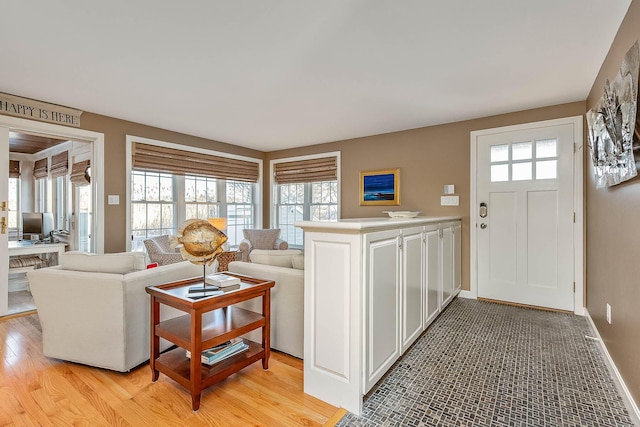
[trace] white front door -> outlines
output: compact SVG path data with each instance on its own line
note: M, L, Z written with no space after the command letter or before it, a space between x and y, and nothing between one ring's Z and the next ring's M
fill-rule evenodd
M9 176L8 172L9 168L9 129L4 127L0 127L0 163L3 167L0 167L0 317L8 314L8 233L1 224L6 221L8 228L8 198Z
M574 253L573 242L574 200L573 167L574 123L547 125L543 122L514 130L483 134L477 137L476 194L477 287L478 297L562 310L574 311Z

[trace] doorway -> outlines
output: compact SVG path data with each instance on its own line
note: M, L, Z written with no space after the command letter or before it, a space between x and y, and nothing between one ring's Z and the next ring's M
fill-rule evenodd
M583 233L582 224L582 117L569 118L471 132L471 296L525 305L568 311L583 315L582 246Z
M0 116L0 159L8 164L9 160L9 142L11 133L35 135L68 141L81 141L85 144L90 144L91 148L85 156L90 160L91 166L90 205L89 209L93 223L91 236L93 251L97 253L104 253L104 221L103 217L104 207L104 163L104 135L100 133L7 116ZM9 237L6 232L0 234L0 317L9 314ZM0 202L9 200L9 176L3 174L7 169L3 168L0 178ZM60 194L64 191L74 191L69 187L61 186L57 189L49 188L54 194ZM24 298L17 298L21 307L11 311L22 310L29 305L25 303ZM56 221L63 221L71 225L75 219L61 216ZM0 214L7 222L11 213L5 208ZM32 205L31 211L45 211L41 207L37 209ZM51 199L51 203L63 202ZM75 205L73 209L77 212Z

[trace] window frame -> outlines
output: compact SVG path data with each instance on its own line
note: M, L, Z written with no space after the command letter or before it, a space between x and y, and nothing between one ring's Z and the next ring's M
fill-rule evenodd
M254 162L258 164L259 173L258 182L251 182L252 211L253 227L260 227L262 223L262 179L263 163L262 159L254 158L226 153L146 138L126 135L126 201L127 205L126 216L127 240L126 245L128 251L132 250L132 224L131 211L132 206L131 181L133 172L132 163L132 146L134 142L160 146L198 153ZM186 219L186 203L184 199L185 185L185 176L168 174L173 176L176 205L174 215L174 230L181 225ZM218 212L220 217L228 218L227 212L229 205L226 201L226 184L229 180L207 177L211 179L217 179ZM226 230L230 230L233 226L228 219ZM230 248L236 248L240 241Z
M279 213L280 207L285 205L279 203L281 191L281 186L293 184L292 183L282 184L278 184L275 180L275 166L277 163L297 161L330 157L336 157L337 167L337 177L335 181L337 186L337 203L335 204L337 212L337 220L341 219L341 199L340 195L341 187L341 160L340 151L328 152L309 155L275 159L270 161L270 182L271 196L270 223L272 228L280 228ZM312 193L311 189L312 185L322 182L335 182L333 181L316 181L314 182L300 183L295 185L303 184L304 188L303 221L310 221L312 205ZM288 242L290 248L304 248L304 236L303 243L299 244L291 242ZM283 240L287 240L286 236L282 236ZM292 206L296 206L300 204L292 204ZM326 205L325 202L319 205Z

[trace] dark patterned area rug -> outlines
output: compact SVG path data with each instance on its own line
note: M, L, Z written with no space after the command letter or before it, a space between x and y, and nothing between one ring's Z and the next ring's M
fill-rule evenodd
M569 314L549 312L466 299L456 298L365 398L362 417L348 413L337 425L346 426L634 426L633 421L608 370L598 342L584 337L594 335L586 318Z

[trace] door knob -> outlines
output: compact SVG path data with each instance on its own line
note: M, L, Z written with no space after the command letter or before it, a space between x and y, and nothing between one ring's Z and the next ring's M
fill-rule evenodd
M481 223L480 227L482 228L480 229L486 229L487 225L486 223Z
M6 211L7 209L7 203L6 201L2 201L1 203L0 201L0 210L2 211Z
M1 219L0 217L0 234L6 234L7 232L7 219L6 217L2 217Z

